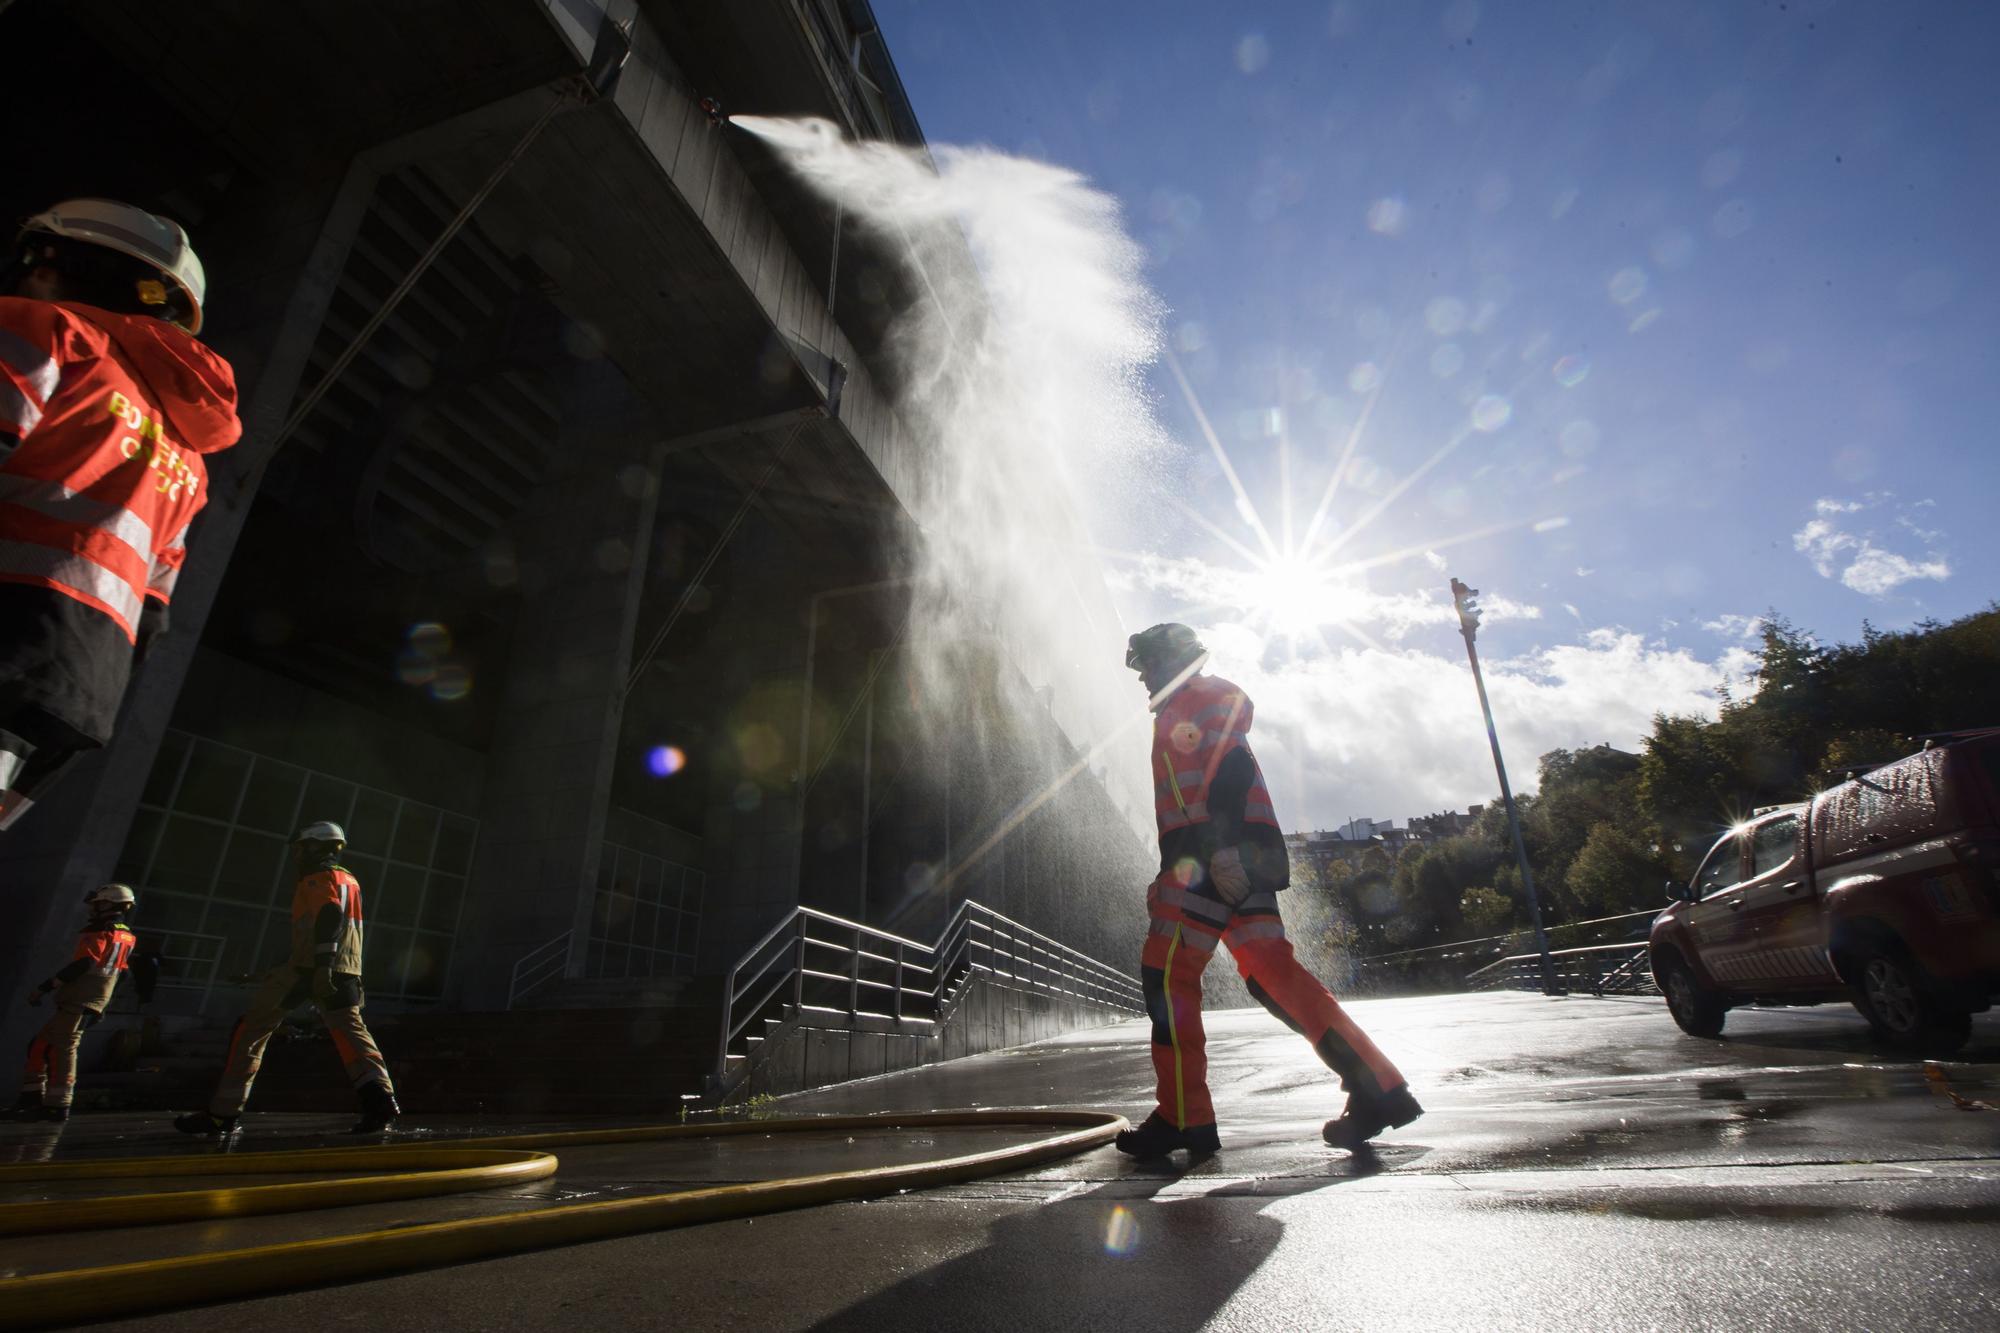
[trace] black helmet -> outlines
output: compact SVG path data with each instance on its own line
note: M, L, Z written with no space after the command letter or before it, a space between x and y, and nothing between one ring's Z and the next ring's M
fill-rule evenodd
M1177 671L1193 660L1206 654L1207 650L1191 628L1183 624L1169 622L1155 625L1129 636L1125 665L1130 669L1140 670L1149 665L1169 668Z

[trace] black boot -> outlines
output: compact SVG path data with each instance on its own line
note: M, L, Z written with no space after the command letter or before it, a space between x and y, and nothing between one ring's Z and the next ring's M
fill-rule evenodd
M43 1118L44 1103L40 1093L22 1092L12 1106L0 1111L0 1120L15 1121L37 1121Z
M235 1115L217 1116L208 1111L203 1110L178 1117L174 1122L174 1127L183 1133L217 1137L226 1136L236 1131L238 1119Z
M33 1118L45 1122L64 1123L69 1119L71 1108L67 1103L62 1105L43 1105Z
M1423 1114L1423 1109L1405 1085L1377 1097L1351 1096L1343 1113L1339 1118L1325 1122L1322 1138L1328 1145L1355 1150L1389 1128L1399 1128L1412 1122Z
M1155 1111L1139 1127L1119 1132L1113 1144L1118 1151L1140 1159L1151 1159L1163 1157L1177 1150L1185 1149L1192 1159L1213 1155L1219 1151L1219 1137L1215 1124L1200 1125L1178 1128Z
M400 1114L400 1108L392 1093L380 1083L370 1082L356 1090L361 1110L360 1117L348 1132L357 1135L383 1133Z

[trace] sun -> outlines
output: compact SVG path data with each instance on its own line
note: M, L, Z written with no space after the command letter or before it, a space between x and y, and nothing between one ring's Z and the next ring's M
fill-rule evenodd
M1304 637L1316 633L1321 627L1344 620L1353 609L1355 591L1314 562L1294 555L1282 555L1258 562L1244 576L1244 601L1272 631L1292 637Z

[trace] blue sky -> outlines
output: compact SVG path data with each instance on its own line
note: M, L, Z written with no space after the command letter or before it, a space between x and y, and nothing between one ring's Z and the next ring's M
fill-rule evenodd
M1981 609L1995 597L1994 422L2000 419L2000 377L1987 374L2000 265L1989 237L2000 204L2000 108L1987 70L2000 19L1983 5L1810 3L1213 5L876 0L876 10L924 129L934 143L981 144L1071 167L1119 200L1165 310L1165 339L1279 553L1274 561L1242 513L1175 376L1163 361L1150 377L1161 420L1180 447L1175 490L1265 568L1259 576L1224 536L1180 517L1118 535L1113 587L1130 622L1178 614L1209 633L1224 669L1258 695L1262 752L1298 825L1407 815L1483 797L1492 787L1457 639L1443 610L1444 566L1486 590L1495 609L1483 638L1514 769L1554 744L1634 743L1653 709L1712 709L1714 684L1742 672L1747 620L1772 606L1825 640ZM1337 472L1340 485L1309 548L1311 516ZM1403 551L1365 570L1327 568Z

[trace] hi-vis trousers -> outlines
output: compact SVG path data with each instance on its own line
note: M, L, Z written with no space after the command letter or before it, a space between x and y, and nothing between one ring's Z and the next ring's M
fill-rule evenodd
M67 1107L72 1103L79 1048L83 1032L97 1020L98 1015L90 1010L64 1008L59 1006L30 1042L21 1088L22 1092L39 1096L44 1106Z
M1170 872L1155 880L1148 888L1149 933L1142 954L1142 982L1152 1022L1152 1054L1157 1080L1158 1113L1179 1128L1214 1124L1216 1118L1206 1080L1205 1038L1201 1013L1201 978L1219 940L1227 944L1250 993L1272 1014L1307 1039L1352 1097L1377 1097L1404 1085L1406 1080L1344 1011L1329 991L1298 962L1285 935L1274 892L1253 893L1232 910L1205 882L1189 890Z
M349 1079L357 1090L370 1082L379 1083L385 1092L394 1092L386 1064L361 1015L362 992L359 976L334 974L332 997L315 997L311 993L311 972L285 963L266 974L232 1033L223 1075L208 1109L216 1116L235 1116L243 1111L270 1038L292 1010L310 998L314 998Z

